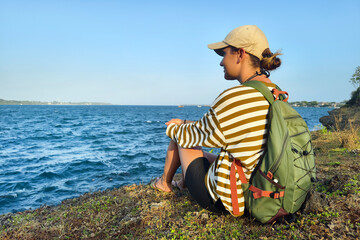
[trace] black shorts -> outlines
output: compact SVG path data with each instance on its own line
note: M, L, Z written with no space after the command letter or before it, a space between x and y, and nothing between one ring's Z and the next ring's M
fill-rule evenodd
M186 185L190 193L194 199L198 202L200 206L210 211L219 213L226 211L226 210L219 198L215 203L206 188L205 181L205 176L210 166L209 161L204 157L199 157L192 161L188 167L186 171L185 179Z

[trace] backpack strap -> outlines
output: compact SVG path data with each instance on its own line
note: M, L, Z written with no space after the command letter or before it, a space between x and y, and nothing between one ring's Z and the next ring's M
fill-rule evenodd
M230 173L230 181L231 195L231 199L233 210L233 214L236 216L240 215L239 206L238 202L237 187L236 173L237 171L242 184L247 184L247 180L246 178L242 167L240 161L230 156L230 157L232 160L231 168Z
M271 92L269 89L263 82L255 80L244 82L243 85L251 87L259 91L267 100L270 104L270 106L273 102L278 100L287 102L288 98L288 93L284 91L282 91L276 84L276 86ZM263 197L267 197L276 199L282 197L284 197L284 191L265 191L258 188L257 188L251 184L251 179L250 182L249 190L253 193L254 199L257 199ZM268 175L263 177L266 179L272 183L272 184L277 185L276 183L272 182L272 173L268 171ZM279 185L278 188L283 189L285 188ZM263 174L261 170L257 169L259 171ZM274 96L275 94L275 98L274 100ZM230 181L231 183L231 178ZM233 191L232 194L233 196Z
M287 92L283 91L276 85L276 88L273 89L273 91L270 91L266 85L263 82L255 80L250 80L252 81L248 81L242 84L243 85L247 86L252 87L260 92L267 100L270 104L277 100L279 100L287 102L289 96ZM274 99L274 94L275 96L275 100ZM287 97L284 96L287 95Z

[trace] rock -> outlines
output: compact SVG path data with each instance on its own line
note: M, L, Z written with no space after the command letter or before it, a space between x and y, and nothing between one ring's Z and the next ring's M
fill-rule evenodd
M303 206L304 207L303 212L306 213L316 213L323 212L324 208L325 207L329 205L329 202L326 197L326 195L327 194L318 192L313 189L311 189Z
M17 214L11 213L10 213L0 216L0 227L2 226L6 228L11 226L11 223L12 217L16 215Z
M329 116L324 116L320 118L319 121L323 126L330 130L330 129L334 129L334 121L333 117Z
M328 116L324 116L319 119L319 120L323 126L330 130L342 130L350 127L350 124L355 125L360 125L360 107L344 107L330 111Z

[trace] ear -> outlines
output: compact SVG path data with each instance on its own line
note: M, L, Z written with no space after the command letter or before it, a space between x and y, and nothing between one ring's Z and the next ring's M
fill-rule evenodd
M241 61L244 57L246 52L245 51L243 48L240 48L237 53L238 53L238 58L237 63L240 63Z

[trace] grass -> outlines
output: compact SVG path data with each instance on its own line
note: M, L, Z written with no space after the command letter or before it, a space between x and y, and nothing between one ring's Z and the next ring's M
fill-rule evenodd
M360 158L357 151L351 151L343 147L336 137L330 138L328 133L321 130L313 133L313 143L317 156L316 160L318 181L314 185L314 189L309 193L310 198L304 208L289 218L271 225L263 225L249 216L235 218L228 214L213 214L203 209L194 201L186 190L181 192L177 190L169 194L160 192L153 189L148 185L132 185L105 191L85 194L77 198L65 200L58 206L44 206L35 210L0 216L0 239L329 239L358 239L360 235Z
M334 130L332 135L338 140L341 146L342 147L351 150L356 150L360 148L359 134L360 128L360 124L357 122L355 117L349 117L348 114L344 114L344 109L341 109L339 113L338 114L334 114Z

